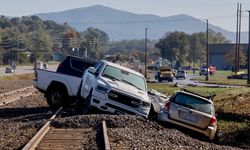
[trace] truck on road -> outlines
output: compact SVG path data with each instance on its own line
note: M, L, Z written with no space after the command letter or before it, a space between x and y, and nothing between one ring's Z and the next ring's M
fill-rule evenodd
M173 82L174 73L173 72L172 68L168 67L159 67L158 76L158 82L162 82L162 80L167 80L169 82Z

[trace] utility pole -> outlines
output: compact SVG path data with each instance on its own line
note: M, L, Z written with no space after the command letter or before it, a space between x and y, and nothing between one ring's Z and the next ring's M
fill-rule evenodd
M207 67L207 72L206 77L206 81L208 81L209 71L208 72L209 68L209 55L208 42L208 19L206 19L207 25L207 31L206 29L207 37L206 46L207 60L206 59L207 63L206 61Z
M238 64L237 66L238 62L237 64L238 60L238 56L237 58L238 54L238 30L239 26L238 28L239 22L239 17L238 19L239 15L239 3L237 3L237 17L236 32L236 36L235 51L235 60L234 71L236 75L238 68L237 69Z
M237 73L239 71L240 67L240 51L241 43L240 45L241 41L240 43L241 33L241 23L242 5L241 3L237 3L237 18L236 33L236 37L235 52L235 73Z
M147 32L148 28L145 28L145 78L147 78Z
M37 67L37 51L36 47L34 47L34 51L35 59L34 64L35 62L34 67L34 73L36 73ZM32 39L33 43L37 43L35 42L36 38L35 36L36 36L35 32L34 31L32 34Z
M240 42L241 38L241 18L242 8L242 4L240 3L239 18L239 31L238 35L239 33L238 40L238 49L237 53L238 51L237 56L237 61L238 59L237 64L237 71L241 70L240 69L240 55L241 41Z
M173 37L172 32L170 36L171 36L171 41L170 45L171 49L171 69L173 66L173 47L172 43L173 41Z
M248 55L247 59L248 69L248 75L247 84L250 84L250 11L248 11L249 13L249 28L248 33L249 31L248 40Z
M193 74L195 74L195 58L194 49L192 50L193 52Z

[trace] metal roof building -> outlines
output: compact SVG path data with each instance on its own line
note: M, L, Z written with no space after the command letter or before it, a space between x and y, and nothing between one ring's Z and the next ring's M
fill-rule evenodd
M209 64L215 66L219 70L223 70L224 66L228 65L230 64L226 64L224 57L226 53L230 52L231 50L235 50L235 44L231 43L227 44L209 44ZM248 44L241 44L241 46L240 46L243 51L247 54Z

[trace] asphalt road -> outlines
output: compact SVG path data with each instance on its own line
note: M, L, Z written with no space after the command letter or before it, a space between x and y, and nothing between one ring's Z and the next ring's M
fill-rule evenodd
M214 87L218 87L233 88L242 88L246 86L239 86L223 85L213 84L199 83L201 82L191 80L192 78L199 77L199 75L195 74L196 75L192 74L187 74L186 79L179 79L177 80L174 78L173 82L163 81L162 84L176 85L181 86L199 86ZM204 78L206 77L204 76L203 76Z
M195 77L196 77L200 76L196 74L187 74L187 75L186 79L179 79L177 80L174 78L173 82L170 82L164 81L160 83L165 84L175 85L174 84L181 86L200 86L215 87L219 87L236 88L241 88L245 86L238 86L222 85L212 84L200 83L197 81L190 80ZM0 67L0 76L10 76L23 74L34 73L33 66L17 66L17 67L14 73L5 73L5 67ZM55 71L57 70L58 65L50 65L48 69L46 70ZM152 79L151 82L154 82ZM205 76L204 77L205 79Z
M15 73L5 73L5 68L7 67L0 67L0 76L8 76L19 75L23 74L34 73L33 66L17 66L14 72ZM48 69L47 70L55 71L56 70L58 65L50 65Z

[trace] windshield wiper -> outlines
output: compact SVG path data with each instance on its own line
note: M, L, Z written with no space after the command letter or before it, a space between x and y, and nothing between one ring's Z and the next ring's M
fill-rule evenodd
M123 79L120 81L122 81L129 84L130 85L134 86L135 87L140 90L143 90L130 82L127 81Z

